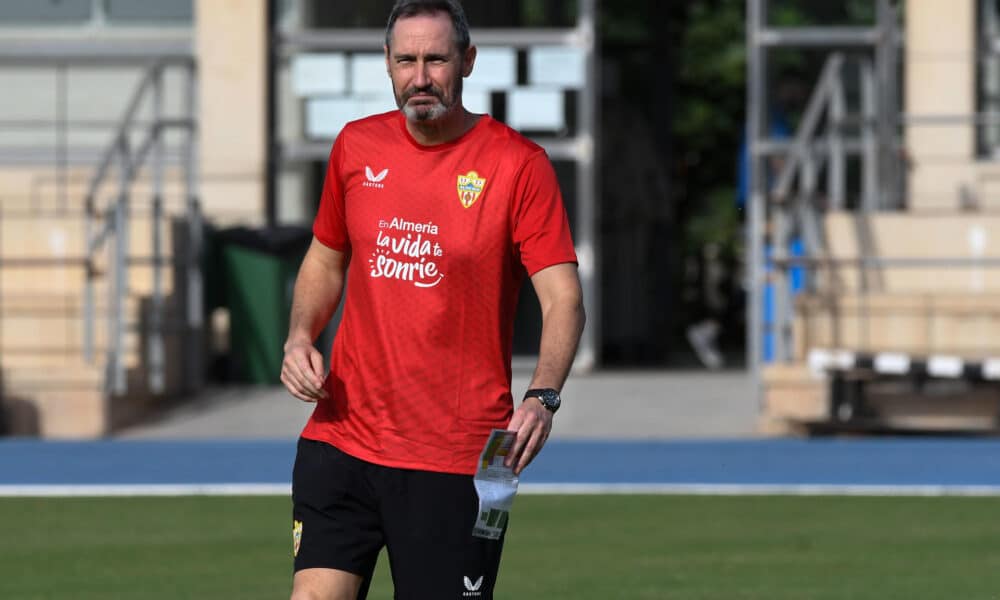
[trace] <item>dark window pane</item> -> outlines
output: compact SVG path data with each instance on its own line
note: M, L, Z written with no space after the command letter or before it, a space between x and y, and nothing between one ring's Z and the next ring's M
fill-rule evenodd
M193 22L193 0L107 0L107 15L110 22L120 22L124 21L133 22L171 21L182 22Z
M365 2L331 2L327 0L313 0L305 6L305 21L309 26L319 28L351 28L355 27L372 28L384 28L388 17L394 4L394 0L369 0Z
M499 2L495 0L463 0L463 5L472 28L523 27L572 27L576 24L578 0L523 0ZM384 27L395 0L368 0L364 2L338 2L327 0L308 0L304 4L304 20L310 27L323 28L339 27L344 28L358 27L379 28Z
M17 24L58 24L86 22L91 19L93 0L1 0L0 5L0 25Z

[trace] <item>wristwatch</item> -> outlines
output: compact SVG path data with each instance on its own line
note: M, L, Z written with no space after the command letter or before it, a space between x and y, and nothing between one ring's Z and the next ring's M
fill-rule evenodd
M531 397L537 398L543 406L553 414L558 410L561 404L561 397L557 390L550 388L538 388L536 389L529 389L524 396L525 400Z

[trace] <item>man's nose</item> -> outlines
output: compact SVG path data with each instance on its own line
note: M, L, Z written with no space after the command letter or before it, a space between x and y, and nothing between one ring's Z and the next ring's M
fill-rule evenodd
M430 82L427 67L425 61L418 61L413 83L416 88L425 88Z

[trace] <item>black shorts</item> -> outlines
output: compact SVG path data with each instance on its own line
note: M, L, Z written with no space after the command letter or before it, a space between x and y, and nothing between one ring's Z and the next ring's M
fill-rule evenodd
M293 474L293 538L295 546L294 569L333 568L361 575L364 579L359 599L365 598L379 551L386 545L397 599L492 599L504 540L487 540L471 536L478 508L478 499L471 476L394 468L373 464L348 455L329 444L302 438L299 442Z

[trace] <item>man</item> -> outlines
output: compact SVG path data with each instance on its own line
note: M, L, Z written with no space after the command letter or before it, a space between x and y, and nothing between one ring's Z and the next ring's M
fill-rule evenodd
M480 452L493 428L518 431L508 463L520 474L546 442L584 322L576 259L554 171L542 149L488 116L468 113L462 106L462 79L471 74L476 54L462 8L455 0L399 0L390 15L385 38L386 63L399 109L346 125L332 149L312 243L298 275L281 379L296 398L318 404L301 436L293 477L295 568L292 599L364 599L378 552L387 546L397 599L492 598L503 540L474 538L472 531L479 505L472 478ZM510 388L513 318L519 287L527 272L542 306L543 326L537 367L524 399L514 411ZM313 342L334 311L346 284L345 305L327 376Z

